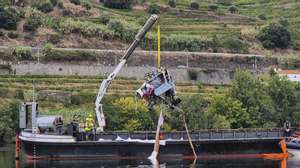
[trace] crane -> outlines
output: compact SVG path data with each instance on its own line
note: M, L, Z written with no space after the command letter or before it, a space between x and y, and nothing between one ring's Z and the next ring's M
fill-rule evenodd
M105 118L102 107L101 101L103 98L105 94L107 89L110 85L111 83L123 67L127 62L129 58L132 54L133 52L139 44L146 34L152 27L156 22L158 20L158 16L156 15L151 15L150 17L144 25L139 31L135 37L135 39L132 43L128 48L118 64L115 68L113 72L105 79L102 82L99 88L98 94L95 103L95 108L98 124L100 131L103 131L106 124L105 122Z

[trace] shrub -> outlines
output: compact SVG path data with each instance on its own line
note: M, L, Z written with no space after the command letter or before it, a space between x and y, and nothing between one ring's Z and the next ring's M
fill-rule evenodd
M15 8L7 7L0 6L0 28L3 28L9 30L16 30L17 26L17 23L19 20L20 19L18 11Z
M107 29L107 27L103 25L90 22L86 21L83 22L79 21L74 21L73 19L69 18L67 19L61 19L58 24L57 29L59 31L65 34L74 33L79 33L85 36L89 36L87 37L94 36L100 36L104 38L108 38L107 37L112 35L113 33L112 31Z
M23 90L19 89L15 91L17 92L16 93L15 98L17 99L24 100L24 94Z
M232 5L232 0L217 0L218 5L219 4L226 5L227 6Z
M14 39L19 37L19 34L14 32L9 32L7 35L8 37Z
M46 43L43 47L42 50L43 55L46 57L47 57L51 56L52 52L54 46L50 43Z
M267 20L267 18L265 14L261 14L257 16L259 17L258 18L261 20Z
M76 5L80 5L81 1L79 0L70 0L70 2Z
M156 4L153 4L149 5L149 6L147 10L148 13L153 14L159 14L160 12L160 6Z
M131 7L133 0L105 0L103 1L104 5L105 6L110 8L123 9L131 9Z
M277 48L287 48L291 43L291 34L288 29L281 25L275 24L270 24L270 25L262 29L259 33L257 38L260 40L264 48L270 49Z
M196 10L200 9L199 8L199 3L195 1L192 1L190 5L191 9Z
M214 4L212 4L208 6L208 10L211 11L217 11L218 10L218 6Z
M230 13L237 13L238 12L238 8L235 6L233 5L229 7L228 10Z
M49 1L51 0L37 0L33 3L33 7L45 13L51 12L53 10L53 6L51 2Z
M116 33L121 36L123 34L125 30L125 29L122 23L120 22L122 21L116 20L111 20L110 22L109 20L108 27L108 28Z
M286 27L286 25L287 27L289 23L288 18L284 17L280 17L278 23L281 24L281 25Z
M195 80L195 82L198 78L198 71L194 69L188 69L188 73L190 80Z
M83 0L81 3L82 6L88 10L90 10L92 7L92 5L90 1L88 0Z
M6 36L4 35L6 34L2 31L0 31L0 37Z
M32 58L32 52L31 47L25 46L18 46L10 48L11 51L11 55L15 57L16 58L18 59L16 60L32 60L33 56Z
M101 23L106 25L108 22L109 24L110 18L108 15L101 15L99 19L99 20Z
M55 6L56 6L58 2L58 0L50 0L50 1L54 7Z
M228 48L230 52L237 53L247 53L248 51L248 47L246 43L245 43L241 40L237 38L233 38L232 37L225 39L223 43L223 45L227 50Z
M64 9L64 6L62 1L59 1L57 5L59 9Z
M24 30L31 31L35 31L40 25L41 27L42 22L41 22L40 18L28 18L24 24L23 27Z
M173 8L177 7L176 6L176 0L169 0L168 3L169 6Z

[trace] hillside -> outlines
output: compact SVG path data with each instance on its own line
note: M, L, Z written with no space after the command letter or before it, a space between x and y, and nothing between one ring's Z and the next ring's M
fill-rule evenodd
M153 0L145 2L140 1L132 3L132 9L118 9L106 7L103 3L98 0L78 0L77 6L74 0L53 0L52 9L45 12L46 6L31 0L22 0L16 4L17 11L20 13L17 24L16 30L1 29L0 45L26 45L42 47L45 43L51 43L58 47L94 48L105 49L125 49L128 43L131 41L139 27L143 24L149 15L149 8L152 13L159 13L160 17L159 24L161 26L162 38L162 50L175 51L197 51L220 52L247 53L255 53L264 54L269 52L262 45L256 37L261 29L271 23L277 23L284 24L291 33L291 43L286 51L291 52L300 48L300 37L299 33L300 21L300 3L296 0L274 0L270 1L240 0L208 0L198 1L199 9L191 9L191 4L190 0L184 0L178 1L175 8L170 7L167 0ZM156 33L154 28L142 43L141 48L146 50L155 49ZM50 0L42 0L41 2L50 3Z

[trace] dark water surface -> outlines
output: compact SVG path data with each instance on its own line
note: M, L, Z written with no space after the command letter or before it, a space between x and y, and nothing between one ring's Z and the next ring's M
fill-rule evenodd
M195 163L191 160L160 160L158 165L153 165L147 160L94 160L72 161L42 161L30 162L25 160L22 155L20 162L15 162L14 157L14 146L10 145L12 146L0 147L0 168L111 168L115 167L124 168L131 168L135 167L140 168L151 168L153 167L158 168L158 167L162 168L166 167L175 168L197 167L202 168L300 168L300 150L292 150L288 151L295 156L286 160L277 160L255 159L238 159L234 160L230 159L220 160L199 160Z

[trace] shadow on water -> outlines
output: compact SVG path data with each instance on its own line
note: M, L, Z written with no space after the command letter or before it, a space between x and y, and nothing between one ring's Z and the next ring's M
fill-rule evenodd
M277 160L255 159L239 159L231 160L233 159L213 160L198 160L194 166L193 164L193 160L159 160L159 164L157 166L153 166L149 160L75 160L53 161L42 160L38 161L25 161L24 157L21 157L21 159L17 165L15 164L14 155L14 146L10 146L6 147L0 147L0 167L7 168L110 168L114 167L123 168L129 168L133 167L144 168L159 168L157 167L164 168L164 167L171 168L175 168L179 167L184 168L194 167L209 168L269 168L296 168L300 167L300 151L293 151L294 157L290 158L287 163L283 161Z

